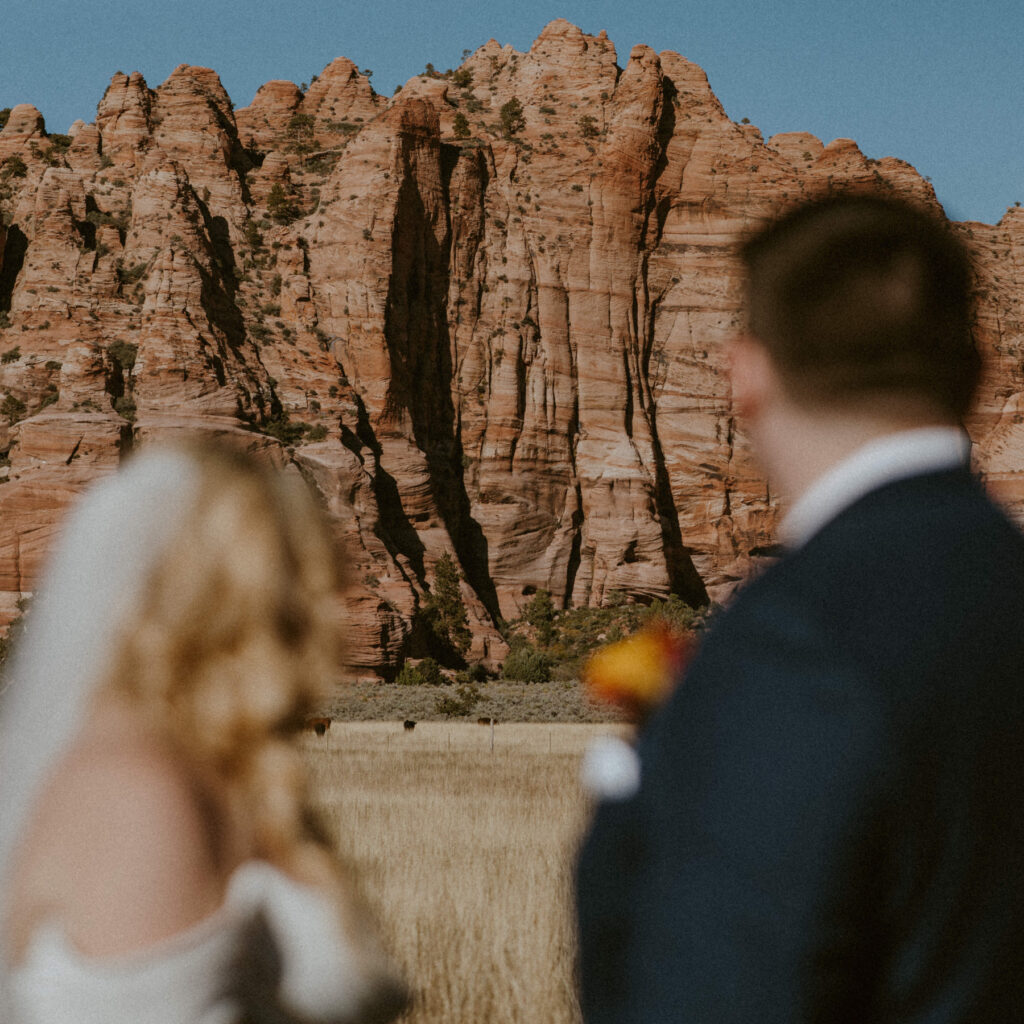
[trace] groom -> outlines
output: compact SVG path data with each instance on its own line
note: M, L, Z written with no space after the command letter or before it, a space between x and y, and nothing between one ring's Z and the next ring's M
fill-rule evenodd
M691 1024L1002 1022L1024 1018L1024 542L968 472L968 442L960 426L980 371L971 336L970 260L945 223L896 200L846 197L803 206L746 243L748 326L732 351L732 396L768 477L789 506L780 535L788 552L714 621L680 687L639 739L640 784L634 796L601 804L582 852L577 876L582 1004L586 1024L676 1021Z

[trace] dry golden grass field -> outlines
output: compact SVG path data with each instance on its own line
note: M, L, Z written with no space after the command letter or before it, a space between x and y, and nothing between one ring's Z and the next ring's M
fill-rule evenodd
M571 902L571 878L578 840L589 813L589 804L579 785L579 761L590 738L624 728L613 724L497 724L491 749L491 727L463 722L420 722L412 732L405 732L401 722L335 722L324 738L310 735L302 742L312 777L314 797L345 859L355 867L363 890L382 925L387 944L415 992L415 1004L402 1020L415 1024L564 1024L579 1020L573 975L574 947Z

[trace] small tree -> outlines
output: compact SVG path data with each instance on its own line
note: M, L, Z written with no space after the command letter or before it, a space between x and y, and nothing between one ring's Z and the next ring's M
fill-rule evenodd
M554 638L555 633L554 624L555 609L549 592L543 589L538 591L527 605L525 611L526 621L535 628L537 641L543 646L548 646Z
M518 99L514 97L501 106L499 114L502 131L506 137L510 137L523 130L526 124L522 105Z
M298 218L300 212L294 200L285 190L280 183L275 183L272 187L267 200L267 209L270 216L280 223L288 224Z
M314 118L310 114L296 113L289 119L288 126L289 133L292 138L294 148L301 152L312 148L313 142L313 132L315 124Z
M471 133L468 120L463 112L459 111L455 116L453 126L453 132L455 137L459 139L469 138Z
M458 685L454 695L444 694L435 699L434 709L436 713L443 714L449 717L464 717L470 715L482 697L480 690L472 683Z
M0 170L0 179L6 180L13 177L22 178L27 176L28 168L26 162L18 155L16 154L9 157L4 161Z
M588 114L581 115L577 121L582 138L596 138L599 134L598 124L596 118Z
M129 372L135 367L139 347L122 339L118 339L107 345L107 352L111 359L122 371Z
M447 684L449 680L443 674L438 664L433 658L425 657L415 665L407 661L403 663L402 667L395 681L399 685L426 685L439 686Z
M527 683L543 683L550 682L552 665L551 658L544 652L535 648L527 642L520 639L512 644L510 651L501 668L501 678Z
M424 606L424 613L428 626L443 646L447 646L461 659L468 650L472 639L468 623L468 616L459 585L462 578L454 559L447 551L440 558L435 567L433 586Z
M25 403L18 399L12 394L8 393L0 405L0 414L11 424L13 424L25 416L27 409Z

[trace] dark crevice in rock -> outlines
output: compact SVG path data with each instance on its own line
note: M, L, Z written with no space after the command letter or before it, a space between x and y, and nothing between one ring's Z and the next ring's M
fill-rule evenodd
M83 439L84 439L84 435L79 437L78 441L74 445L69 455L65 461L65 465L70 465L77 455Z
M634 406L633 383L628 349L624 348L622 353L624 378L624 392L623 427L627 437L631 440L633 439L633 424Z
M375 533L387 549L393 560L399 565L397 556L401 555L410 563L421 587L427 585L424 561L425 547L405 513L396 480L383 467L381 462L382 448L374 432L362 398L353 391L352 396L357 412L356 434L343 427L342 441L364 463L363 448L371 453L373 463L372 484L378 511L378 521L375 528Z
M15 286L17 277L22 268L29 241L17 224L11 224L7 229L7 234L2 257L0 261L0 311L9 311L11 307L12 294Z
M661 527L665 558L671 591L695 608L708 603L708 595L704 583L695 567L689 550L683 542L678 514L671 491L671 485L661 444L657 434L656 421L652 415L651 428L655 475L655 499Z
M199 266L202 283L200 300L209 323L221 331L232 349L238 349L244 344L246 333L242 314L237 304L237 283L234 251L231 243L226 219L222 216L212 216L206 204L197 197L196 201L203 220L212 258L213 272Z
M426 458L434 502L450 536L466 579L494 620L499 614L497 595L490 576L486 536L473 517L463 474L463 451L452 399L453 370L447 308L450 281L449 262L451 243L447 212L429 209L417 183L417 161L435 158L423 141L410 134L402 140L405 165L397 199L392 240L392 268L385 310L385 338L392 369L386 415L409 414L414 441ZM435 157L444 162L442 153Z
M572 542L567 565L565 590L563 596L563 608L571 607L576 578L581 564L582 536L582 530L584 519L582 508L582 492L578 480L575 485L575 494L576 506L572 515Z

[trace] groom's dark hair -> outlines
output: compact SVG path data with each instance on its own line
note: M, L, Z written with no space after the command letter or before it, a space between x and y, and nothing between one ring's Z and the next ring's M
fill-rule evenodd
M969 408L980 374L980 360L972 336L971 260L946 220L905 202L876 196L844 196L813 202L793 209L748 240L741 251L747 272L748 329L767 349L792 399L809 404L899 400L899 395L913 395L945 415L959 420Z

